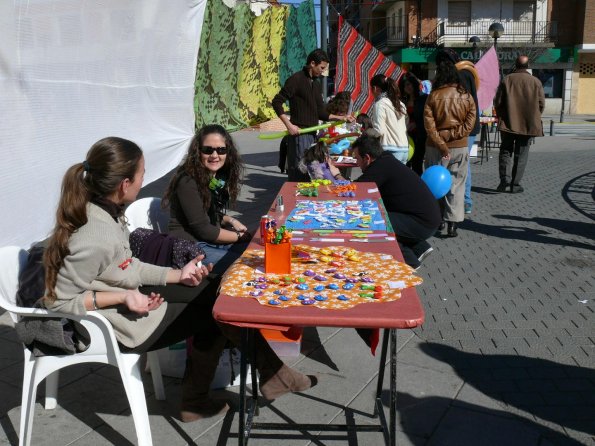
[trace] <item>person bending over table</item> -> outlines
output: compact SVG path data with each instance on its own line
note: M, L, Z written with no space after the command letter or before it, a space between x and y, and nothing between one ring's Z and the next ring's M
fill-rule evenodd
M240 191L240 183L243 166L239 153L229 133L221 125L207 125L199 130L191 142L186 157L173 176L164 195L163 204L170 207L169 233L173 236L197 242L204 251L208 261L213 263L215 273L222 274L244 251L251 237L245 225L238 220L226 214L226 210L229 204L235 202Z
M377 185L402 252L405 262L413 268L418 268L425 257L434 250L426 240L434 234L441 222L440 210L437 202L426 185L417 174L395 158L390 152L384 151L379 138L364 133L352 145L358 167L362 168L363 174L355 181L360 182L375 182Z
M227 338L239 346L240 330L236 327L217 324L211 315L218 289L205 279L213 265L206 267L201 264L202 256L198 256L179 270L144 263L132 257L127 226L123 213L123 206L134 201L142 185L145 168L143 153L135 143L121 138L109 137L96 142L88 152L85 160L70 167L64 177L57 212L57 220L44 255L46 295L43 301L47 308L71 314L84 314L94 309L110 320L122 351L142 353L164 347L193 336L193 345L182 383L181 421L187 422L221 413L229 408L226 402L209 399L209 388ZM256 366L260 373L261 393L266 399L274 399L288 392L307 390L315 383L314 379L286 367L262 337L256 334ZM141 284L154 286L149 288L140 288Z

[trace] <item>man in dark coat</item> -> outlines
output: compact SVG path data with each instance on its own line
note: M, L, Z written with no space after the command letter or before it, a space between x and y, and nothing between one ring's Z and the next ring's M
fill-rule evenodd
M414 268L418 268L422 261L434 250L427 241L436 231L441 222L441 215L438 203L423 180L412 170L407 167L388 152L384 152L377 132L373 133L369 130L352 144L358 167L362 168L363 174L355 181L360 182L375 182L378 188L405 261L409 265Z
M499 86L494 101L495 108L499 119L499 127L501 134L501 142L499 160L499 167L500 183L497 188L498 192L503 192L510 188L510 192L515 193L523 192L523 188L520 183L528 160L529 147L535 136L544 136L541 117L545 104L545 96L541 81L528 72L529 61L527 56L520 55L515 62L515 71L507 76Z
M273 108L287 129L289 136L286 141L287 171L289 181L308 181L309 177L298 169L298 165L305 152L315 141L315 132L303 133L300 129L317 126L319 121L347 120L352 122L356 119L352 116L341 116L327 113L322 94L322 85L318 80L328 68L329 58L325 51L318 48L309 54L303 69L289 77L277 95L273 98L272 103ZM284 105L288 101L290 116L285 110Z

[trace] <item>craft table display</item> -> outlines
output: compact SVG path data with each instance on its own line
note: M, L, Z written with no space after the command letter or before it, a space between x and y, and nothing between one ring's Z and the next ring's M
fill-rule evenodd
M254 367L252 370L252 396L247 400L246 378L247 368L246 355L242 355L240 392L238 441L240 445L246 445L252 429L313 431L354 431L383 432L386 443L392 445L396 444L396 378L397 338L395 329L409 329L422 325L425 314L413 285L421 282L406 265L397 267L395 278L380 277L374 268L385 267L384 262L402 262L403 258L395 240L387 237L369 238L367 243L350 237L334 243L325 237L308 238L308 233L299 235L303 240L297 243L298 235L293 232L294 252L302 250L319 259L317 263L292 263L291 280L293 288L303 282L310 287L319 283L325 287L333 283L341 287L347 283L346 278L360 279L353 287L364 285L382 286L382 296L374 296L375 290L359 290L356 294L364 292L373 296L349 298L355 305L341 309L327 308L330 302L341 302L333 289L318 292L311 288L306 291L310 297L326 293L328 298L309 305L296 304L298 289L292 290L290 304L286 307L282 299L278 305L269 303L270 296L264 294L270 291L273 296L282 296L274 292L286 288L272 282L270 288L261 289L256 287L263 274L253 267L251 272L236 280L231 274L223 277L222 291L213 308L213 315L217 321L242 327L242 346L245 352L252 352L254 329L267 328L286 330L294 326L303 327L342 327L384 329L379 365L377 389L375 395L375 411L380 417L380 424L299 424L257 423L254 419L258 391ZM286 182L279 192L284 204L282 208L277 207L278 199L267 213L281 225L286 224L286 218L296 206L296 183ZM381 200L375 183L357 183L356 198L344 198L344 200ZM324 272L336 266L320 260L323 255L322 249L328 249L331 259L334 253L343 256L337 261L344 262L343 270L335 272ZM248 264L255 262L263 249L258 234L248 247L246 257ZM384 371L388 360L390 370L388 410L382 397ZM306 282L294 281L302 277L315 277L303 274L308 269L327 278L326 282L306 279ZM321 189L319 195L308 200L337 200L337 196L329 190ZM347 258L349 249L356 250L359 262ZM360 280L367 275L358 276L363 272L368 272L374 282L370 283ZM245 296L251 291L264 291L262 296ZM337 273L346 275L343 280L332 277ZM393 289L388 282L398 282ZM385 216L384 209L380 206L381 215ZM361 304L357 298L365 299ZM401 289L402 285L410 286Z
M366 229L382 231L386 231L386 225L378 205L378 202L370 199L357 201L353 200L346 201L337 199L337 200L314 201L310 200L298 200L294 208L288 216L285 224L288 229L338 229L342 230L359 229Z
M422 284L422 279L414 275L414 270L404 263L397 261L389 254L362 252L338 246L320 248L303 245L293 246L291 274L263 274L264 254L263 249L248 249L228 270L223 278L221 292L239 299L255 299L261 304L275 307L279 309L304 305L310 305L325 309L342 310L359 304L389 302L400 298L402 289Z

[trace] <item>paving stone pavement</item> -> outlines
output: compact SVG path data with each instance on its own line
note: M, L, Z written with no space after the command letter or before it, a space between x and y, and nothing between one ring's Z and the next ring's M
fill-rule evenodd
M487 161L472 163L474 207L455 239L438 236L430 240L435 249L419 271L425 282L417 289L426 311L426 323L414 330L399 331L398 382L398 441L399 445L433 446L516 445L520 446L595 445L595 140L591 136L540 137L531 152L521 194L497 193L497 150L492 150ZM291 420L330 423L344 420L343 405L349 420L369 424L378 363L351 329L306 329L301 356L286 361L301 371L318 374L321 384L302 395L287 396L261 408L260 417L263 421ZM61 374L58 409L46 412L42 407L43 385L39 387L32 445L134 445L135 430L116 369L99 364L68 368ZM220 445L237 443L237 417L233 411L224 417L184 424L174 419L180 394L180 380L166 378L166 402L154 401L150 377L144 377L154 444L183 444ZM246 181L236 213L253 229L285 179L277 170L277 141L258 141L256 132L244 131L235 134L247 165ZM22 351L6 314L0 315L0 445L17 444L22 372ZM383 445L382 434L344 434L288 431L254 436L250 444ZM146 186L141 196L161 196L168 177ZM236 388L222 394L235 397Z

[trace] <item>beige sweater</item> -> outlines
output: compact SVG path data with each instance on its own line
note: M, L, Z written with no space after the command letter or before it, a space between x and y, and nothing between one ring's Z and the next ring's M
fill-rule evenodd
M128 289L136 289L142 285L165 285L168 268L143 263L132 257L128 239L129 232L124 222L115 222L109 214L94 204L88 203L87 208L88 222L71 235L68 245L70 254L66 256L58 275L55 289L57 298L50 309L73 314L85 314L84 297L90 291L122 291ZM130 312L124 305L97 310L111 322L118 341L128 347L134 347L143 343L162 321L166 308L165 302L156 310L152 311L145 317ZM133 260L126 268L120 266L128 259Z
M385 146L408 147L407 126L407 114L405 105L401 102L400 103L402 114L398 119L395 112L395 108L388 97L382 97L374 103L372 110L372 117L373 126L381 135L381 144Z

